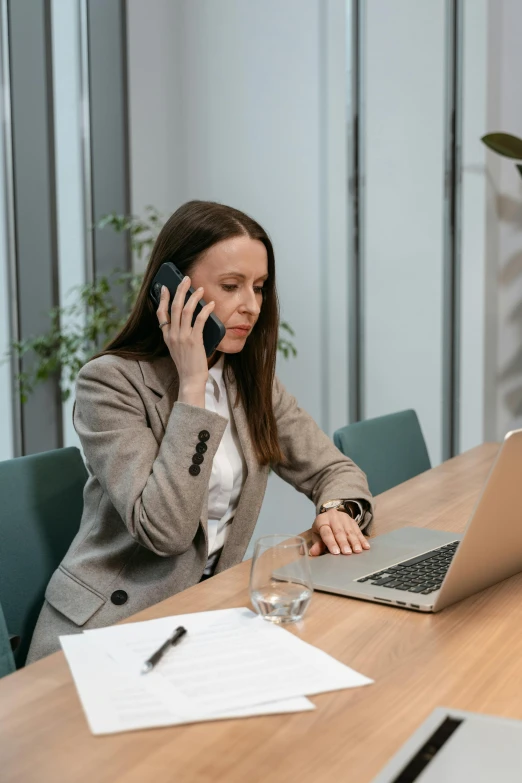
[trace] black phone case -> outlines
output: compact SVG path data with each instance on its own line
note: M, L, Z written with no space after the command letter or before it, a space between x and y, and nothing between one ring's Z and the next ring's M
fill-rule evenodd
M154 278L149 292L151 299L157 308L160 302L161 290L162 285L165 285L170 291L169 310L177 288L182 281L184 276L172 262L165 262L161 266ZM203 341L207 357L213 353L226 334L226 329L220 320L211 312L204 326L203 333ZM192 322L192 326L196 318L206 303L203 299L200 299L194 311ZM188 300L195 289L191 286L186 294L185 304Z

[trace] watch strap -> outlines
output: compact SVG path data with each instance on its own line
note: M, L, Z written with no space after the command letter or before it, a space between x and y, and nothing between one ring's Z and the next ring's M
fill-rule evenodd
M346 512L349 513L356 522L359 523L363 520L364 516L364 511L362 505L358 500L351 500L345 500L343 505ZM351 506L355 513L350 513L349 507Z

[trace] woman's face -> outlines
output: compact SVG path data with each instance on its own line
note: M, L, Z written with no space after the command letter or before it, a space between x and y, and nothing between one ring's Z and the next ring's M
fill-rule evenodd
M214 313L222 322L226 329L226 334L216 350L226 353L236 353L241 351L259 316L262 302L262 288L268 276L268 261L265 247L261 241L245 236L239 236L214 244L195 264L191 276L191 286L195 289L201 286L204 290L203 297L206 302L215 301Z

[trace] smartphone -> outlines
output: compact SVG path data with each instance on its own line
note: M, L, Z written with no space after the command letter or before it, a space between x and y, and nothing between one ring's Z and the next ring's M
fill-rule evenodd
M172 262L165 262L161 266L154 278L149 293L150 297L157 309L160 303L161 291L162 285L166 286L170 292L169 307L169 312L176 291L184 276ZM211 356L225 336L226 330L221 321L212 313L208 317L203 329L203 341L207 357ZM192 321L192 325L206 303L203 299L200 299L195 308ZM194 292L194 288L190 286L185 299L185 304Z

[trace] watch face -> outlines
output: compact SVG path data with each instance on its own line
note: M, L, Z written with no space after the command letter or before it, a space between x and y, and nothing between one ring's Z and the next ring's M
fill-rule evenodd
M342 505L342 500L332 500L323 504L323 508L325 509L329 509L336 508Z

